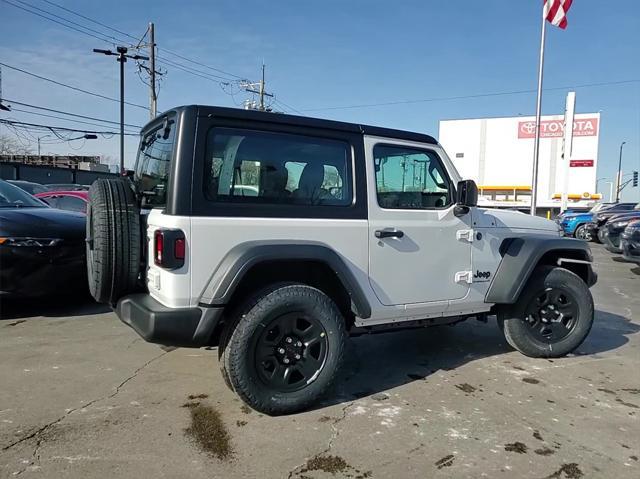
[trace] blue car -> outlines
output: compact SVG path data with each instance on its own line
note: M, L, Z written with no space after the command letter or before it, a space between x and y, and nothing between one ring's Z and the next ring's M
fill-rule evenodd
M579 239L590 240L590 235L586 228L587 224L593 221L593 214L590 212L586 212L582 213L565 214L559 223L562 228L565 236L572 236Z

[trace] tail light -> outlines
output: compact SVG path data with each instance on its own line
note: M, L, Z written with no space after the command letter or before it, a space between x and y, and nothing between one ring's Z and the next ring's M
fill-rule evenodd
M184 264L186 253L186 240L183 231L170 229L156 229L154 235L154 263L158 266L167 269L176 269L182 267Z

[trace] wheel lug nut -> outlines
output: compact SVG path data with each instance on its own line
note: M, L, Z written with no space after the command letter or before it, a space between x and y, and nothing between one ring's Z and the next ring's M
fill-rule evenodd
M292 343L292 338L288 337L284 340L288 343Z
M287 364L291 361L289 359L285 357L283 360L284 363Z
M285 352L284 348L278 348L278 353L282 354L286 353Z
M300 347L301 345L302 347L302 342L300 341L299 340L296 344L296 346Z
M299 360L301 358L300 354L296 354L295 357L296 360Z

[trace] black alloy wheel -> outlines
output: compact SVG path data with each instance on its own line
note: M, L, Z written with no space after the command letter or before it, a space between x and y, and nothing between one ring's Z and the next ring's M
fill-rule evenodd
M302 312L289 312L274 318L264 329L261 334L255 336L255 343L253 347L253 360L260 379L267 386L277 391L288 392L300 390L316 378L324 366L328 349L328 343L326 331L318 320Z
M579 313L576 299L572 295L569 291L561 289L552 288L548 288L535 297L527 307L525 320L533 335L539 340L543 342L554 343L568 336L576 325L576 321Z

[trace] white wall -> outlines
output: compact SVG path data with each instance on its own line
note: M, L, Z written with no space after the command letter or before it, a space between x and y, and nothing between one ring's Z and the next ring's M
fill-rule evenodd
M535 121L535 117L508 117L502 118L453 120L440 121L439 140L454 162L463 177L473 179L481 186L525 186L531 184L534 145L533 132L530 123ZM595 193L595 188L600 120L599 113L575 115L573 148L571 160L593 160L593 167L574 167L570 168L568 193L572 194ZM563 115L542 116L542 136L540 144L538 188L538 200L548 204L555 193L561 193L563 184L562 139L561 124L563 120ZM594 120L587 124L586 119Z

